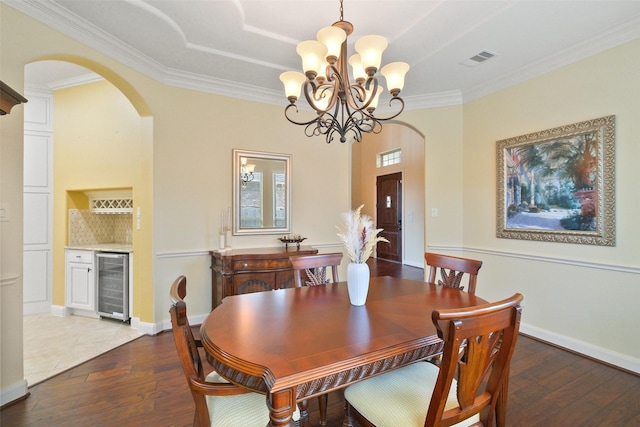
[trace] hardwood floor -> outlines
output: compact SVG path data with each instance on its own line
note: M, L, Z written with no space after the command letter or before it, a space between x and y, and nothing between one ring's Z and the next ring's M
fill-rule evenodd
M144 336L30 388L30 397L5 408L0 412L0 426L12 427L91 426L191 426L193 417L194 405L178 360L171 332L167 331L154 336ZM507 420L509 426L537 427L590 426L640 426L640 377L616 369L548 345L524 336L520 336L511 367ZM422 269L381 261L374 261L371 270L374 275L393 275L422 280ZM343 408L341 391L329 396L328 427L341 427ZM310 399L312 425L318 425L317 399Z

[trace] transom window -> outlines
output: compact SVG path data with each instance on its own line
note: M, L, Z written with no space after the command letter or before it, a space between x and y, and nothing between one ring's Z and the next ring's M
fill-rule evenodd
M401 149L398 149L384 153L378 155L377 167L383 167L401 163Z

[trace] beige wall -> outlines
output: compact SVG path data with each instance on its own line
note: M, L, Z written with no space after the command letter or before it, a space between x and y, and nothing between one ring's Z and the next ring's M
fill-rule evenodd
M350 209L349 144L330 144L306 138L302 129L291 125L283 119L283 107L265 105L162 85L34 21L2 3L0 7L2 43L0 62L2 79L22 92L24 64L41 59L62 59L79 63L104 76L123 92L138 112L140 119L140 184L148 193L133 196L143 205L141 233L145 234L143 248L135 247L136 265L149 273L136 280L135 300L142 304L136 327L151 334L169 327L168 304L168 287L177 274L186 274L189 279L190 314L197 320L210 311L210 276L208 251L217 246L213 233L221 210L231 205L231 148L288 153L292 155L292 231L307 236L307 242L323 251L340 250L335 228L341 212ZM2 118L2 201L16 206L12 212L15 219L9 226L2 222L2 319L22 317L22 108L17 106L15 114ZM10 399L26 390L22 372L22 330L2 321L2 398ZM275 236L244 236L233 238L233 247L280 246Z
M0 203L5 210L6 221L0 221L0 394L0 406L25 394L26 390L23 374L22 346L23 324L22 320L23 290L22 268L23 264L22 251L23 205L22 200L23 166L23 106L14 106L9 115L0 116ZM20 70L3 70L0 74L1 80L20 93L24 93L22 89L22 76ZM0 40L5 38L5 28L0 25ZM4 55L0 50L0 65Z
M465 105L464 110L464 245L467 255L479 257L485 261L479 277L478 294L491 299L501 298L518 291L525 295L523 330L549 340L640 371L640 337L636 326L640 321L640 244L640 230L638 226L640 169L637 164L640 157L640 41L635 41ZM496 141L507 138L612 114L616 116L615 154L616 180L616 247L608 247L501 239L495 238L496 216Z
M398 172L402 173L402 184L403 196L402 205L404 221L402 225L403 235L402 245L403 249L402 260L405 264L421 267L424 265L424 161L424 137L410 127L399 123L388 123L383 125L382 132L378 134L367 134L363 136L362 142L353 144L352 149L352 207L356 207L364 203L363 213L375 218L376 210L376 177ZM377 158L380 153L391 151L395 149L402 149L401 163L394 165L382 167L377 167Z
M344 144L325 144L323 140L305 138L302 129L291 125L283 119L283 108L172 88L164 88L165 93L175 100L172 109L155 113L154 178L155 193L154 220L156 259L155 268L155 294L156 322L162 322L168 328L168 288L173 278L182 272L188 272L188 295L192 296L189 309L193 315L202 317L210 311L211 290L208 250L217 248L220 211L232 205L232 148L291 154L292 232L307 237L305 244L317 246L321 251L340 250L335 228L341 212L349 208L349 146ZM232 236L232 248L242 248L280 245L275 235L256 236Z
M407 111L402 114L402 121L415 128L424 138L425 210L425 241L427 246L461 248L463 244L463 228L462 224L463 214L462 204L463 186L463 165L461 160L463 153L463 119L462 106L452 106L443 108ZM438 217L430 217L431 208L438 208Z

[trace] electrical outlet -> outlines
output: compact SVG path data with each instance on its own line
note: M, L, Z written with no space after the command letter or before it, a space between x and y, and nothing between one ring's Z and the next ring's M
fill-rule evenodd
M437 217L438 215L438 209L436 208L432 208L431 211L431 216L433 217Z

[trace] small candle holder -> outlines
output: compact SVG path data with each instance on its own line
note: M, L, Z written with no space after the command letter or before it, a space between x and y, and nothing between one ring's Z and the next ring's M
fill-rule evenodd
M225 236L225 248L227 249L231 249L231 236L232 232L230 227L226 229Z

